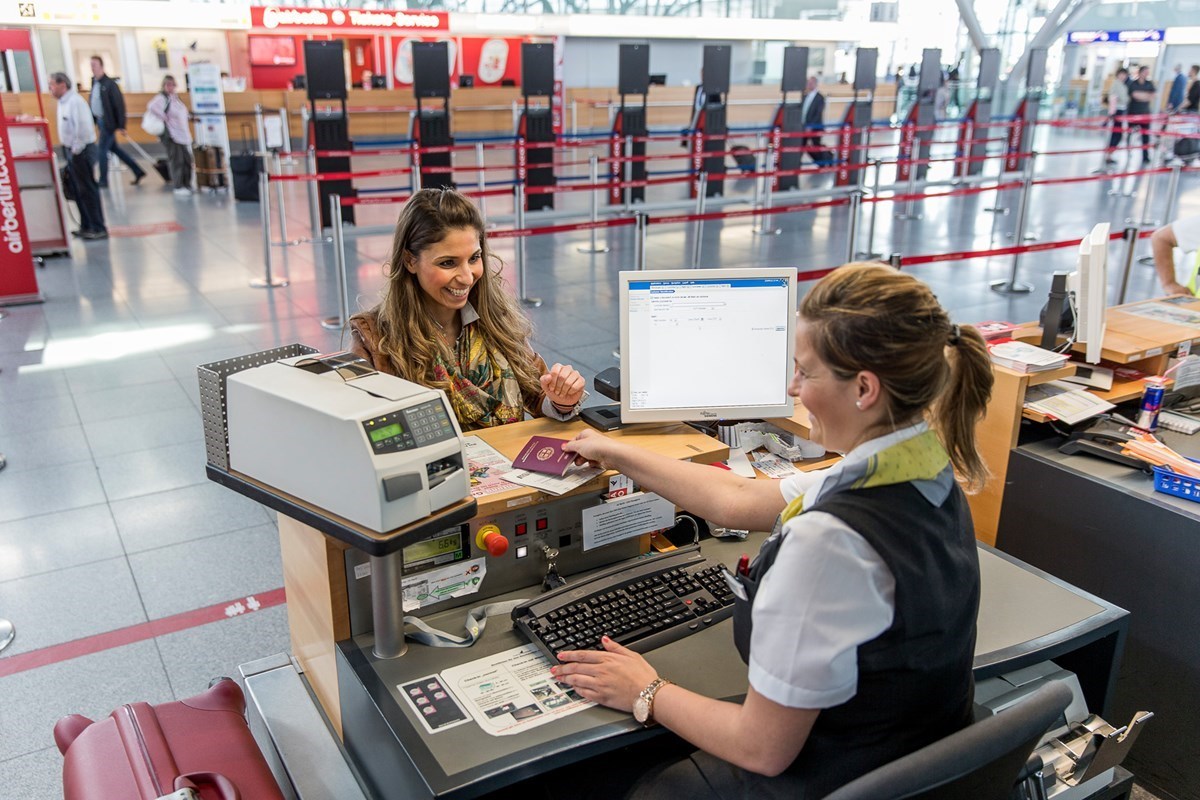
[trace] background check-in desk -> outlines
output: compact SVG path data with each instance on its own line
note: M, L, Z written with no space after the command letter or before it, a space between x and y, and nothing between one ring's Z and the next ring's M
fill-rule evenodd
M1072 364L1059 369L1029 375L993 364L995 383L985 417L977 427L978 449L992 476L979 493L969 497L977 538L989 544L996 543L1010 464L1010 453L1017 447L1022 421L1047 422L1045 416L1024 408L1026 391L1032 386L1074 375L1075 368ZM1149 375L1161 374L1181 344L1200 345L1200 329L1189 325L1171 324L1132 313L1139 306L1155 303L1161 299L1144 301L1108 308L1106 314L1107 325L1101 351L1103 361L1135 368ZM1097 396L1115 404L1140 398L1143 387L1141 379L1126 380L1116 377L1109 391L1092 390ZM1012 338L1036 344L1040 343L1041 329L1034 324L1013 331ZM1178 304L1178 308L1200 313L1200 300ZM1072 349L1082 354L1084 345L1077 343Z
M628 715L597 707L509 736L492 736L472 722L429 734L399 694L399 686L525 643L506 614L490 618L483 636L470 648L434 648L412 642L399 659L381 660L373 656L371 631L354 632L347 608L354 600L345 587L346 545L288 516L280 516L294 655L330 721L373 794L380 798L471 798L662 733L643 729ZM1090 711L1107 713L1125 636L1127 612L980 544L983 589L975 664L976 677L983 679L1050 660L1076 673ZM716 697L736 699L746 692L746 670L732 645L732 622L728 619L647 655L658 670L691 689ZM270 725L272 716L287 714L254 688L274 679L297 681L296 671L289 663L246 681L257 712L267 719L275 751L290 750L301 764L318 751L311 737L330 737L324 726ZM710 461L726 456L724 445L681 426L625 429L621 434L677 458ZM472 525L511 513L511 509L560 504L570 508L570 497L595 496L608 479L604 475L571 495L555 499L524 488L482 498ZM575 427L539 420L482 432L481 437L510 457L532 433L574 434ZM705 540L703 552L732 566L743 552L755 553L764 534L753 534L748 542ZM433 627L455 633L463 628L463 605L423 617ZM541 586L532 583L487 601L536 596ZM321 683L333 676L335 687Z
M1141 471L1082 454L1068 455L1057 452L1058 438L1025 443L1012 452L997 543L1002 550L1130 610L1129 634L1113 704L1112 719L1125 720L1137 709L1152 710L1156 715L1126 760L1127 768L1165 793L1182 798L1200 798L1200 743L1196 728L1200 709L1200 504L1153 491L1152 478ZM1160 432L1160 438L1187 457L1200 458L1200 436Z

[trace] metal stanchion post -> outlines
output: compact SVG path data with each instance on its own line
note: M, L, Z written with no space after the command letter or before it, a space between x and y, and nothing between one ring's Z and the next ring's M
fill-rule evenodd
M1138 232L1138 228L1134 227L1126 227L1123 231L1123 239L1125 243L1125 251L1123 261L1123 269L1120 292L1119 293L1118 304L1123 304L1125 301L1137 239Z
M761 208L762 186L764 168L762 160L765 143L765 136L760 133L755 136L755 145L754 168L755 176L753 186L752 200L753 220L757 225L751 227L753 232L761 223L760 214Z
M284 287L288 285L287 280L273 278L272 274L271 241L271 226L269 202L269 177L265 170L259 174L260 219L262 226L262 232L265 274L265 278L256 278L251 280L249 285L254 288L273 288Z
M703 220L696 220L695 236L691 268L699 268L702 253L703 233ZM702 171L699 176L696 209L696 214L701 215L705 213L707 182L707 173Z
M310 149L309 138L309 125L310 117L308 107L309 106L305 105L301 107L301 123L302 127L301 136L301 149L306 151Z
M348 323L349 315L348 285L344 233L341 209L341 197L333 193L330 197L330 216L333 235L333 246L335 270L338 292L338 316L324 318L321 322L321 327L332 330L339 330Z
M515 99L512 102L512 126L513 136L517 136L519 134L520 120L520 107Z
M1151 174L1144 176L1146 179L1146 190L1140 215L1140 219L1135 217L1126 218L1125 223L1143 227L1156 227L1160 224L1160 220L1152 219L1150 215L1152 208L1157 175Z
M773 146L768 142L766 150L766 171L763 204L760 212L758 228L752 230L753 234L764 236L778 235L782 233L781 229L774 227L773 215L769 214L773 201L773 186L777 169L776 156Z
M879 202L880 170L880 163L877 158L870 162L874 168L874 175L871 193L872 203L868 228L868 242L866 250L854 254L854 258L859 258L872 260L882 258L882 253L874 251L874 243L877 213Z
M1164 212L1164 222L1169 223L1174 220L1178 205L1178 192L1181 175L1182 163L1176 163L1171 166L1171 171L1167 188L1167 197L1166 206Z
M1031 152L1026 160L1023 192L1021 202L1023 204L1028 202L1028 198L1027 194L1033 184L1031 184L1035 171L1035 163L1037 156L1037 152ZM1018 244L1025 241L1035 241L1039 238L1037 236L1026 232L1022 229L1021 231L1016 231L1006 234L1006 238L1012 239ZM1019 210L1018 214L1025 213Z
M538 308L542 303L541 298L528 296L527 289L525 237L522 233L516 237L515 248L515 255L517 270L517 292L520 300L523 304ZM516 226L519 231L523 231L525 227L525 186L521 181L516 184L515 205Z
M1033 174L1034 152L1026 161L1026 169L1023 177L1021 194L1018 205L1017 224L1014 239L1019 243L1023 240L1028 213L1030 191L1032 186ZM1010 275L1009 279L990 282L990 289L1005 294L1024 294L1032 291L1032 285L1017 281L1017 274L1020 258L1020 253L1014 253Z
M888 256L888 261L889 265L898 270L902 268L902 257L900 253L893 253Z
M648 215L644 212L637 212L635 216L635 270L640 271L645 270L646 264L646 254L648 219Z
M12 642L15 637L15 629L12 623L6 619L0 618L0 651L2 651Z
M578 133L578 109L576 100L572 98L571 105L571 130L572 136L576 136Z
M594 225L598 222L599 200L600 191L598 173L598 156L592 153L589 157L589 178L593 188L590 194L591 210L591 221ZM590 245L586 247L578 247L579 252L592 254L609 252L610 248L606 246L598 246L597 241L597 228L593 227L590 231Z
M623 176L623 181L627 184L632 181L633 135L626 135L624 142L624 164L621 173ZM622 189L622 194L625 199L624 206L625 210L629 210L632 205L631 192L627 185L626 189Z
M279 245L285 247L294 244L299 244L301 241L289 241L287 231L285 197L285 190L282 180L275 181L278 206L280 240ZM276 177L282 175L282 160L277 150L271 155Z
M256 103L254 106L254 113L257 136L258 148L258 152L263 153L267 151L265 128L263 117L263 108L261 104Z
M477 181L479 192L486 192L486 178L484 146L483 142L477 142L475 146L475 153L477 165ZM487 211L486 196L480 196L478 200L481 216L485 225L487 224Z
M291 146L290 123L288 112L285 106L279 109L279 116L281 121L282 139L282 150L289 155L289 164L292 151Z
M906 192L911 198L905 202L905 211L894 213L894 218L902 220L922 220L923 214L915 213L915 200L912 196L916 194L916 185L918 165L910 165L908 186Z
M311 233L310 238L314 242L328 241L328 238L324 236L319 213L319 192L317 179L309 179L307 183L307 190ZM315 148L309 148L306 155L307 169L308 174L314 177L317 173Z
M849 210L846 258L847 262L854 260L856 249L856 243L858 224L858 218L861 208L862 194L862 190L856 188L850 193L849 200Z

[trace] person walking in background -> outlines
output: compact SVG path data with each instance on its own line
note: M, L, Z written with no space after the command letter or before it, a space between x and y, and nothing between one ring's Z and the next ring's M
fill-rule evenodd
M823 166L832 163L833 155L822 147L822 134L824 130L824 115L826 103L825 97L819 90L819 80L815 75L807 78L805 92L802 103L802 124L805 131L812 132L801 138L801 146L811 149L805 150L814 163Z
M1200 64L1195 64L1190 67L1188 75L1189 84L1186 93L1186 102L1181 110L1186 113L1200 113Z
M165 122L165 129L160 138L166 149L172 183L176 196L186 196L191 194L192 162L191 146L192 138L188 125L189 113L184 103L177 95L175 79L170 75L165 75L163 80L160 92L153 97L147 106L146 113L160 117Z
M1117 70L1108 93L1108 107L1112 128L1107 149L1111 151L1119 145L1125 129L1125 117L1129 102L1129 91L1127 83L1128 71L1123 67ZM1113 151L1106 155L1106 165L1112 165L1116 163Z
M145 170L123 149L116 143L116 133L125 133L126 123L126 108L122 92L114 79L106 75L102 58L95 54L90 61L93 78L90 94L90 109L99 130L99 136L96 153L99 167L99 188L108 188L108 156L110 152L129 167L134 173L133 185L137 185L146 175Z
M1174 75L1168 92L1167 109L1167 113L1173 113L1181 110L1184 104L1187 81L1182 72L1182 65L1177 63L1174 67Z
M1157 90L1154 84L1150 79L1150 68L1142 65L1137 71L1137 78L1129 82L1128 87L1129 92L1128 115L1133 119L1129 121L1129 135L1132 140L1134 126L1140 128L1141 132L1143 165L1151 163L1150 142L1150 122L1144 118L1152 113L1152 106Z
M96 134L88 104L74 89L72 81L62 72L54 72L50 78L50 91L57 101L57 125L59 138L67 163L67 175L73 186L75 199L80 213L81 227L71 234L87 240L107 239L108 234L105 224L99 191L93 173L93 164L96 152Z

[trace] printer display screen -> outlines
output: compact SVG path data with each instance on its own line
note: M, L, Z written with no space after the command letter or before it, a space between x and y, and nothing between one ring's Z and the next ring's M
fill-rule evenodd
M379 442L385 439L399 435L403 432L402 428L397 422L389 425L369 431L369 436L372 442Z

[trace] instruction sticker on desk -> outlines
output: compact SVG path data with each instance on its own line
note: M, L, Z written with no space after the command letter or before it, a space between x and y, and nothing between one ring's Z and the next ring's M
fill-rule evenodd
M484 731L494 736L513 735L596 705L585 700L570 687L555 680L550 673L551 662L531 643L443 671L441 677Z
M602 504L584 509L582 513L583 541L584 551L674 526L675 505L656 494L637 492L630 495L614 499Z
M484 557L458 562L438 569L428 570L402 579L402 609L407 613L446 599L465 596L478 592L486 573L486 563Z
M432 734L444 729L468 722L470 718L454 696L445 687L438 675L431 675L424 678L398 685L397 689L407 702L428 733Z

